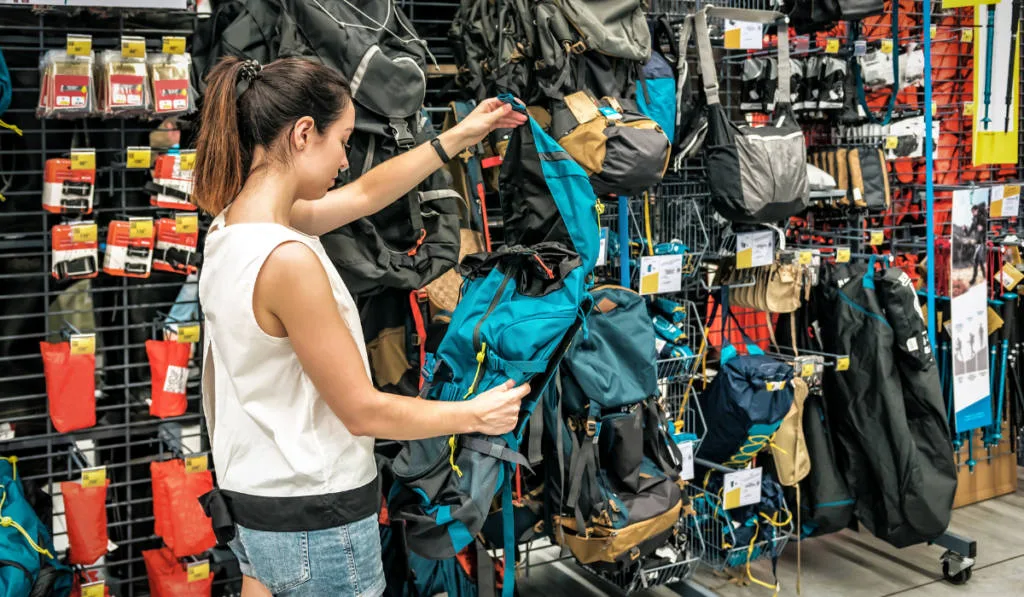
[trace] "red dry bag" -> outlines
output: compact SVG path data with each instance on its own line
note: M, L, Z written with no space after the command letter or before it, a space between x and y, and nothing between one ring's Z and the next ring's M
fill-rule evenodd
M197 499L213 489L212 474L208 471L186 473L184 460L174 459L166 461L151 463L155 525L155 531L173 552L174 556L180 558L201 553L217 545L212 523Z
M213 576L212 571L205 577L190 581L187 566L177 560L171 550L164 548L142 551L149 584L151 597L210 597L212 588Z
M150 340L145 343L150 365L151 377L151 395L150 414L160 418L174 417L184 414L187 406L186 393L186 386L188 375L188 364L191 345L173 340Z
M57 431L64 433L91 427L96 424L95 392L95 354L71 354L69 342L40 342L51 419Z
M70 545L69 560L71 564L87 566L91 565L107 552L108 544L106 500L109 479L102 486L84 487L78 482L61 482L67 528L68 538Z

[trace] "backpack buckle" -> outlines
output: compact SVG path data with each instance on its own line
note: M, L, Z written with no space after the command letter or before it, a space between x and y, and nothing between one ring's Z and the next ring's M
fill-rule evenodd
M415 139L407 121L403 119L391 119L389 125L389 131L399 147L403 149L409 149L415 145Z
M580 40L571 45L570 48L573 53L578 55L583 53L588 49L584 41Z
M629 554L630 560L633 561L637 560L640 557L641 553L638 547L636 545L630 549Z
M597 421L593 418L588 418L586 422L586 432L587 436L591 437L595 437L598 430L598 426Z

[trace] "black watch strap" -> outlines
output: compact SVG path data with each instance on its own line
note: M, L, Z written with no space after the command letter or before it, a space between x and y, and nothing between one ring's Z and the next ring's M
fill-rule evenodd
M444 164L447 164L451 159L444 149L441 143L439 138L435 137L429 142Z

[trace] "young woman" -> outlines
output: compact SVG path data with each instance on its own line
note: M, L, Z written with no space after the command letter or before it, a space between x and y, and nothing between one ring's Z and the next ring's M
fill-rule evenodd
M443 164L443 156L454 156L496 128L513 128L526 120L495 99L483 102L462 123L439 136L439 146L424 144L371 170L350 185L328 192L339 170L348 167L345 148L354 126L354 111L345 79L330 68L299 59L281 59L263 67L255 62L226 57L210 72L199 132L193 197L201 208L216 216L207 236L199 298L205 314L203 399L220 489L205 500L218 528L235 529L230 545L242 565L244 596L377 596L385 589L376 519L379 502L372 438L407 440L473 432L500 434L512 429L528 387L508 383L462 403L444 403L381 393L372 386L357 308L317 236L379 210L406 193Z

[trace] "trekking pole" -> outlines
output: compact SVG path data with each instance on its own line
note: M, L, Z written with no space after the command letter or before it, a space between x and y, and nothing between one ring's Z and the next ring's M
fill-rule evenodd
M984 124L984 129L988 130L991 120L989 116L991 97L993 61L992 54L994 47L995 6L987 6L986 56L984 96L984 118L980 121ZM1009 84L1012 88L1012 77Z
M1014 85L1013 87L1014 75L1014 51L1017 47L1020 22L1020 14L1021 4L1018 0L1011 3L1011 42L1010 46L1011 50L1010 59L1008 62L1008 73L1005 103L1006 109L1004 116L1004 131L1007 132L1011 131L1010 115L1012 111ZM992 6L988 9L991 11L995 6Z
M1001 357L1000 378L996 411L990 434L992 445L998 445L1002 438L1002 427L1005 391L1006 385L1010 330L1013 324L1014 310L1016 306L1016 293L1005 293L1001 313L1004 323L1001 332Z

